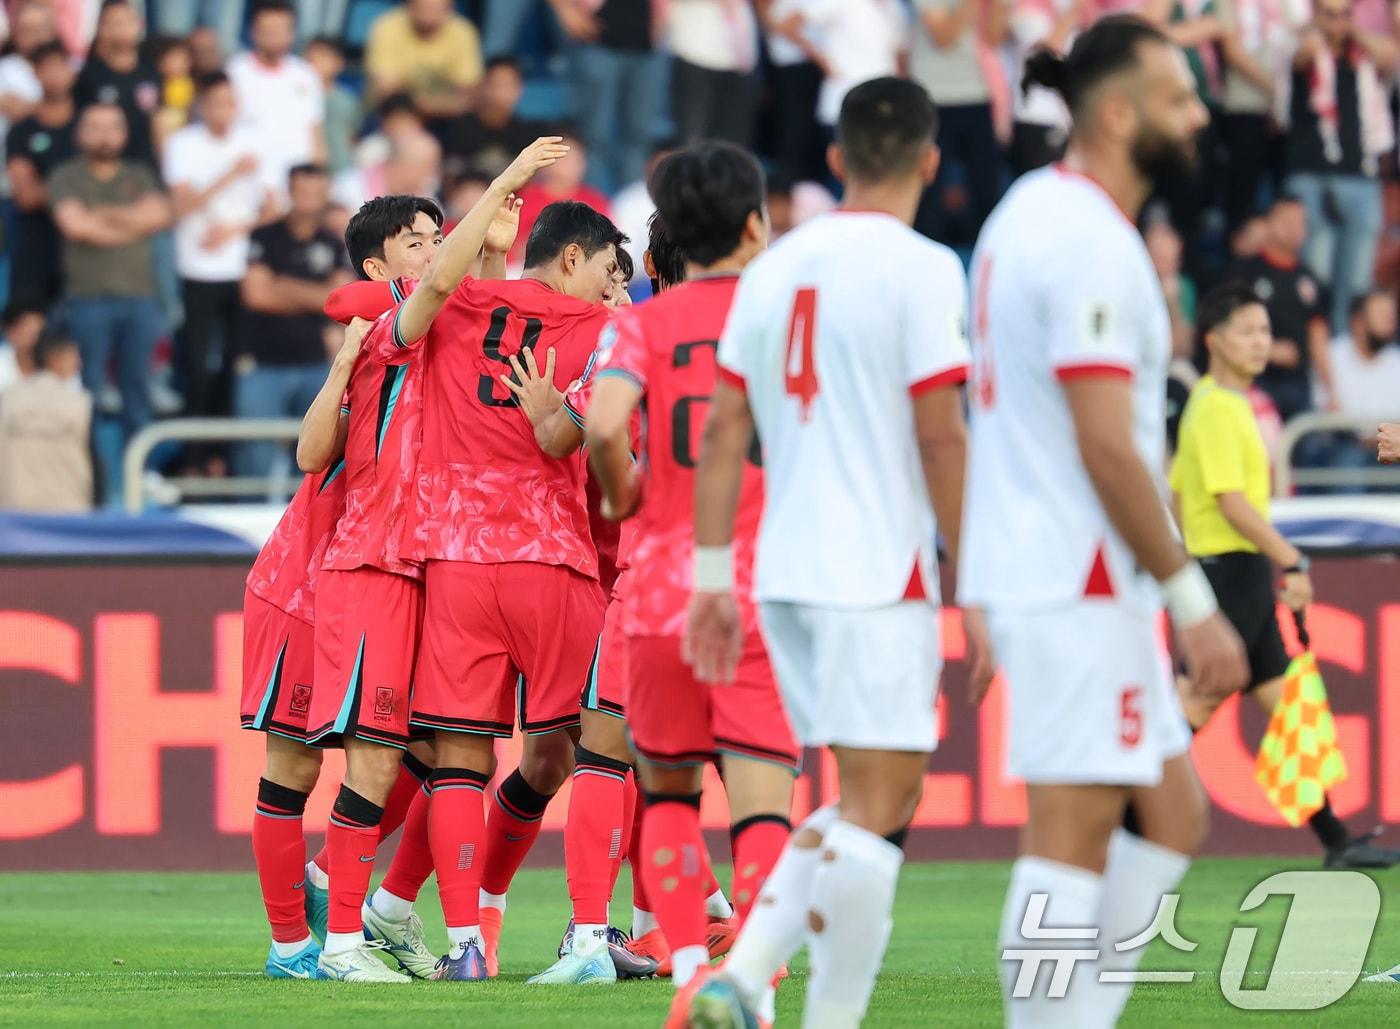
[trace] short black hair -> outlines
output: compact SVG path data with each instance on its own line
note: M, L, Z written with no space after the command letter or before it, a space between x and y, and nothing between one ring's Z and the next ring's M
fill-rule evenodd
M41 369L45 368L50 358L58 352L69 349L78 349L78 345L75 339L68 333L53 327L48 327L42 331L36 343L33 357L35 366Z
M660 292L663 282L667 287L678 285L686 280L686 265L684 256L667 231L665 223L659 212L654 212L648 222L648 247L656 277L652 279L653 292Z
M294 182L297 178L306 176L315 177L328 177L328 171L325 166L312 162L307 162L294 165L288 170L288 183Z
M1216 330L1230 320L1236 312L1243 308L1254 305L1266 306L1263 301L1255 292L1250 284L1237 280L1230 280L1218 285L1205 294L1198 305L1197 318L1197 331L1202 343L1207 333Z
M635 265L631 255L624 247L618 246L615 251L618 265L618 271L624 283L630 283L635 273Z
M1079 118L1086 99L1104 79L1134 67L1139 61L1139 47L1145 43L1168 45L1171 41L1160 29L1138 16L1125 14L1104 17L1078 36L1068 54L1061 55L1046 47L1037 48L1027 57L1021 87L1023 92L1036 85L1054 90L1063 98L1073 118Z
M330 35L317 35L309 40L306 44L305 49L313 47L320 47L332 50L344 59L346 55L344 46L340 40Z
M345 245L355 272L362 278L368 278L363 267L365 260L372 257L381 260L385 259L385 242L411 228L419 213L426 213L440 229L444 220L442 210L436 202L430 198L408 194L399 194L376 197L364 203L348 223L345 232Z
M497 54L486 61L484 67L484 74L499 68L507 68L514 71L520 77L524 78L524 66L520 60L510 54Z
M249 15L249 23L255 22L260 16L270 13L277 13L289 15L296 20L296 9L294 4L288 0L255 0L253 8Z
M1269 210L1270 212L1280 206L1292 204L1302 204L1303 200L1300 196L1294 193L1286 191L1280 191L1274 198Z
M36 314L47 319L48 313L45 307L36 300L12 299L4 308L0 316L0 327L8 329L14 326L21 318L32 314Z
M209 91L220 86L232 86L231 78L222 70L217 70L200 75L196 79L196 96L203 96Z
M891 77L880 77L857 85L846 94L841 106L835 137L842 150L846 167L852 177L865 182L877 182L907 174L914 167L925 147L933 143L937 133L938 117L936 106L927 91L915 81Z
M30 56L30 64L37 68L40 64L49 59L56 58L61 59L67 63L70 59L66 48L59 40L53 40L36 47Z
M1366 307L1373 298L1393 298L1393 294L1384 287L1375 286L1355 296L1350 302L1348 311L1350 320L1363 315Z
M406 92L396 92L385 97L377 106L376 115L381 122L398 113L409 113L421 119L422 116L411 95Z
M559 201L550 204L541 210L526 243L524 264L526 268L539 267L558 257L569 244L577 244L589 258L608 246L619 247L629 239L607 217L582 202L574 201Z
M659 163L650 181L650 192L673 240L687 259L708 266L734 252L739 245L750 214L762 212L766 194L763 171L750 153L726 142L702 142L670 154Z

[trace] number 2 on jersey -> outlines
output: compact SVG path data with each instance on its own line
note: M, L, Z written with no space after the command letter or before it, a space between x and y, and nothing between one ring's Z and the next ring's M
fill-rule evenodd
M806 287L797 290L790 319L785 358L785 393L799 398L801 406L801 418L804 422L809 419L813 400L818 395L819 387L815 364L814 345L817 293L814 288Z

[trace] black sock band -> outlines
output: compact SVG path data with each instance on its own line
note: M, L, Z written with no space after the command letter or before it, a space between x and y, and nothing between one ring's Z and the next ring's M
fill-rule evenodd
M760 814L745 818L731 825L730 829L731 849L737 848L739 839L748 829L758 824L769 823L780 825L786 832L791 833L792 826L789 818L779 814Z
M501 783L497 793L497 802L510 814L523 821L533 821L541 818L553 796L542 794L531 787L518 768Z
M293 815L303 815L309 795L288 787L260 778L257 799L258 808L268 815L288 814Z
M614 774L623 778L631 771L631 764L627 762L613 759L589 750L580 744L575 744L575 769L586 767Z
M403 759L403 766L411 775L421 783L426 782L431 774L433 769L411 753L405 752Z
M908 834L909 830L907 825L882 837L888 842L900 849L903 850Z
M439 767L431 771L428 780L430 789L446 788L456 786L464 786L484 790L489 780L489 776L485 773L463 768Z
M1349 834L1344 824L1337 817L1330 804L1330 798L1324 795L1323 806L1308 819L1309 826L1328 850L1343 849L1349 841Z
M681 804L692 807L698 811L701 804L701 792L688 794L660 793L644 792L646 808L666 803Z
M332 819L353 828L371 828L379 825L383 815L383 808L373 803L346 786L342 785L334 805Z

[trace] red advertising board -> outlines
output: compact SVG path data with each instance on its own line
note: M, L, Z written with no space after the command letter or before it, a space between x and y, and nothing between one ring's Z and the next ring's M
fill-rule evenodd
M262 756L262 736L237 728L241 649L242 564L13 565L0 570L0 870L75 868L229 869L250 867L248 835ZM1331 795L1337 812L1358 827L1400 820L1400 571L1392 560L1340 559L1318 563L1310 630L1328 687L1350 775ZM931 764L910 844L911 855L924 858L1008 857L1024 810L1024 791L1001 775L1005 739L1000 686L974 711L966 701L960 612L950 608L944 615L948 665L942 698L943 738ZM1195 743L1195 759L1214 805L1208 853L1315 853L1310 833L1287 828L1253 780L1254 752L1266 719L1253 703L1231 701ZM835 792L833 768L812 754L796 793L799 814ZM307 826L324 824L344 764L332 752L308 811ZM721 791L708 789L703 813L708 829L727 825ZM561 829L568 797L561 793L545 816L548 830ZM539 848L542 859L558 858L557 832ZM502 771L514 768L514 744L501 746Z

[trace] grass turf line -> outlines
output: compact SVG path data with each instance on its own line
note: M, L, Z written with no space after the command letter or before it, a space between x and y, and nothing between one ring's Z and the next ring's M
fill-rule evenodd
M265 980L260 974L269 939L253 874L0 874L0 1024L267 1025L352 1018L367 1025L459 1026L469 1019L484 1026L658 1027L671 997L669 982L622 983L610 988L525 987L523 979L549 965L568 915L563 871L522 871L511 894L501 950L502 978L487 984L416 983L400 988ZM1008 871L1006 863L946 863L908 864L901 875L895 930L867 1021L870 1026L996 1026L1002 1024L994 943ZM1122 1025L1174 1027L1239 1023L1344 1026L1396 1025L1400 987L1360 983L1340 1002L1320 1012L1240 1012L1222 999L1217 970L1233 925L1262 925L1249 965L1253 973L1269 969L1288 902L1278 897L1256 912L1240 916L1237 905L1254 884L1277 870L1314 866L1291 859L1232 858L1200 860L1184 885L1177 927L1200 947L1187 956L1153 943L1143 968L1199 971L1191 985L1139 985ZM1366 973L1400 962L1400 917L1384 902ZM779 1024L798 1024L806 963L799 959L779 995ZM436 896L430 885L418 903L433 946L446 948ZM615 921L626 924L631 889L625 875L618 888ZM1397 888L1397 872L1377 874L1383 897ZM1257 973L1247 984L1263 986L1264 976Z

